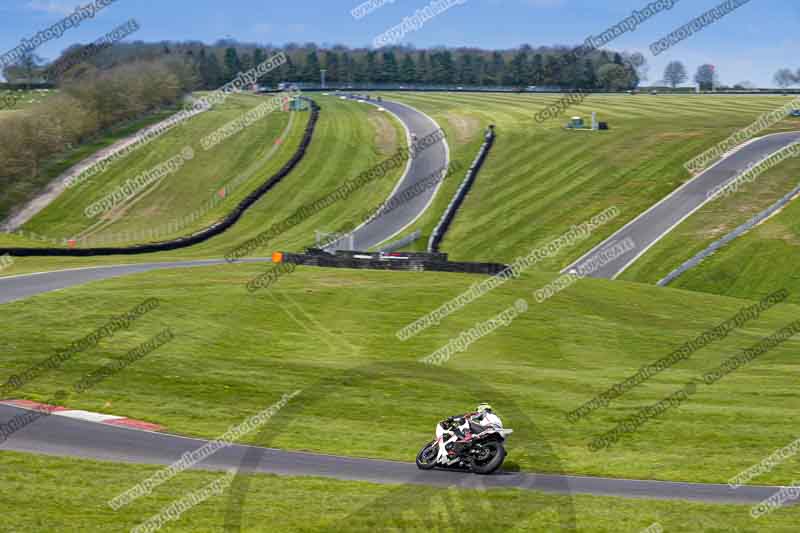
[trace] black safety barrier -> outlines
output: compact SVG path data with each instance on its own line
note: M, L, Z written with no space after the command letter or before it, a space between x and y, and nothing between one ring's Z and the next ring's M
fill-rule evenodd
M45 82L41 83L0 83L0 90L20 90L25 91L29 90L50 89L56 89L56 84L49 82Z
M494 126L490 125L486 134L484 143L482 144L477 156L468 170L465 177L439 222L431 234L428 245L428 251L433 253L437 251L458 210L472 186L494 142L495 138Z
M507 265L495 263L455 262L448 261L446 254L410 253L382 254L363 252L351 252L331 254L314 250L310 250L304 254L282 253L282 261L299 265L320 267L404 271L435 271L491 275L495 275L506 269Z
M312 111L302 139L298 148L289 161L275 174L248 195L228 214L220 221L189 236L181 237L168 241L124 247L70 248L0 248L0 255L9 255L19 257L44 256L90 256L131 255L142 254L173 250L192 246L203 242L223 233L235 224L248 209L292 171L304 156L313 136L320 111L320 107L312 99L306 99L310 103Z

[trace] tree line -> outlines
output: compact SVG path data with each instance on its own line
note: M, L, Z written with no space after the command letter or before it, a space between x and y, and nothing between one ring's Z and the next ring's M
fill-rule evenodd
M332 84L362 85L367 84L449 85L522 87L539 86L569 90L627 90L635 88L646 75L647 65L640 61L631 62L631 54L606 50L595 51L575 61L569 53L572 48L565 46L537 47L526 45L511 50L486 50L475 48L445 48L416 49L402 46L378 50L366 48L350 48L340 45L323 49L312 43L301 45L292 43L280 48L222 40L210 46L200 42L120 43L93 55L83 53L80 45L67 49L54 64L44 66L41 60L34 58L6 68L3 73L9 81L39 80L47 72L59 72L58 82L76 78L94 70L129 62L177 57L189 62L199 84L198 89L214 89L230 81L240 72L253 67L278 51L287 53L288 62L258 81L272 88L281 82L319 84L321 69L326 69L326 81ZM75 65L75 57L90 56ZM59 62L69 67L60 69Z
M663 76L663 83L673 88L673 89L687 82L689 78L686 66L680 61L671 61L666 67ZM698 67L694 77L694 82L699 85L701 90L712 90L719 85L719 80L715 66L709 64L705 64Z
M693 81L698 85L701 90L706 91L717 89L726 89L745 90L754 89L755 85L751 82L747 81L740 82L731 87L729 87L720 83L717 69L714 65L708 64L703 64L698 67L693 77ZM688 72L686 66L680 61L671 61L665 68L662 82L670 87L675 88L685 83L689 80Z
M800 85L800 67L795 71L789 68L782 68L777 71L774 76L774 81L780 88L785 89L794 85Z

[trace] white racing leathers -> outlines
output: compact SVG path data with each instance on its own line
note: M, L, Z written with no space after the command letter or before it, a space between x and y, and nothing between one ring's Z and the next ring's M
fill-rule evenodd
M464 435L466 440L471 439L472 433L470 429L470 421L479 425L487 429L493 428L500 432L504 431L501 419L493 413L484 413L483 415L477 414L464 415L464 423L459 426L458 430ZM439 443L439 450L437 458L437 463L448 465L459 461L458 457L449 458L447 450L447 445L455 442L460 439L455 432L445 430L440 422L436 429L436 436Z

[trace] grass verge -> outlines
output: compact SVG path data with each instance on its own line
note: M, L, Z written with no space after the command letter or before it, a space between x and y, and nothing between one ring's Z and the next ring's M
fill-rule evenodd
M700 388L690 401L651 421L606 451L590 452L588 443L643 407L652 405L798 317L796 305L779 305L725 338L715 342L575 424L566 421L566 413L737 313L749 301L620 282L584 280L542 304L534 304L531 295L553 276L533 273L499 288L408 341L398 342L396 331L460 293L479 278L465 275L326 270L301 267L269 289L249 295L243 285L265 267L239 265L149 273L52 293L0 307L8 353L2 364L2 376L14 375L83 336L150 296L164 303L124 331L25 386L14 395L43 401L170 326L176 339L113 378L67 400L68 406L155 422L181 433L213 438L291 390L305 391L286 412L290 419L268 444L285 448L410 461L441 418L470 409L480 401L492 401L507 425L517 430L509 442L510 458L525 470L667 480L723 482L797 438L795 428L786 422L800 406L794 391L798 340L788 341L714 385ZM529 311L457 355L442 367L430 367L417 362L477 323L495 316L522 296L532 302ZM794 478L791 462L756 480L765 484L787 483Z
M393 486L315 478L301 478L255 475L250 477L247 497L241 511L242 532L375 531L433 531L478 530L488 532L553 532L574 524L572 531L599 533L639 532L655 523L661 524L664 531L789 533L797 530L798 508L784 508L756 521L749 517L749 505L714 505L676 501L631 500L580 495L572 497L517 490L496 490L482 491L411 486ZM0 454L0 470L5 472L0 494L5 504L3 531L121 531L135 527L185 495L205 487L221 477L221 473L194 471L184 472L149 495L116 512L104 504L110 496L127 489L155 472L155 467L57 458L6 452ZM230 491L190 508L177 520L165 527L164 531L217 531L223 529ZM76 480L81 483L62 483L64 479Z

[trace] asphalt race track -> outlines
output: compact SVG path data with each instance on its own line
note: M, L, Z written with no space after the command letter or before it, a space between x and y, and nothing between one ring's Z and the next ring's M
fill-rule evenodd
M365 251L396 235L422 215L432 200L441 183L435 187L421 187L421 193L406 201L396 200L396 207L366 224L363 224L353 231L353 249ZM388 203L407 189L417 184L438 171L443 171L449 165L449 152L446 138L420 152L417 156L410 159L410 164L387 200ZM381 107L395 115L404 125L408 132L416 135L419 140L441 128L428 116L407 105L386 101L378 102L374 100L367 101L360 98L354 98L355 101L370 103ZM337 241L328 248L349 247L349 242Z
M260 452L258 466L251 470L258 472L297 476L317 476L391 484L420 484L434 486L456 486L462 488L520 488L557 493L567 493L657 499L674 499L721 503L751 504L760 502L778 491L780 487L744 486L735 490L726 485L634 480L577 476L542 475L529 473L503 473L487 476L440 470L422 472L412 463L343 457L257 448ZM68 456L118 462L167 465L181 458L182 453L195 451L208 441L107 425L59 416L46 416L11 435L0 449L60 456ZM234 445L220 450L195 467L200 469L221 470L240 467L245 453L254 447ZM15 416L27 412L17 407L0 405L0 423L5 424Z
M164 269L198 267L226 264L226 260L202 260L167 262L81 268L4 277L0 278L0 304L26 298L37 294L49 292L73 286L106 279L156 270ZM253 258L240 260L236 262L267 262L272 260Z
M659 240L686 218L709 201L707 194L748 168L748 164L758 162L770 155L800 140L800 132L787 132L759 138L735 152L680 187L563 270L564 273L576 270L581 273L581 265L585 270L592 270L587 277L614 279ZM587 266L597 255L628 240L632 241L634 247L594 270Z

